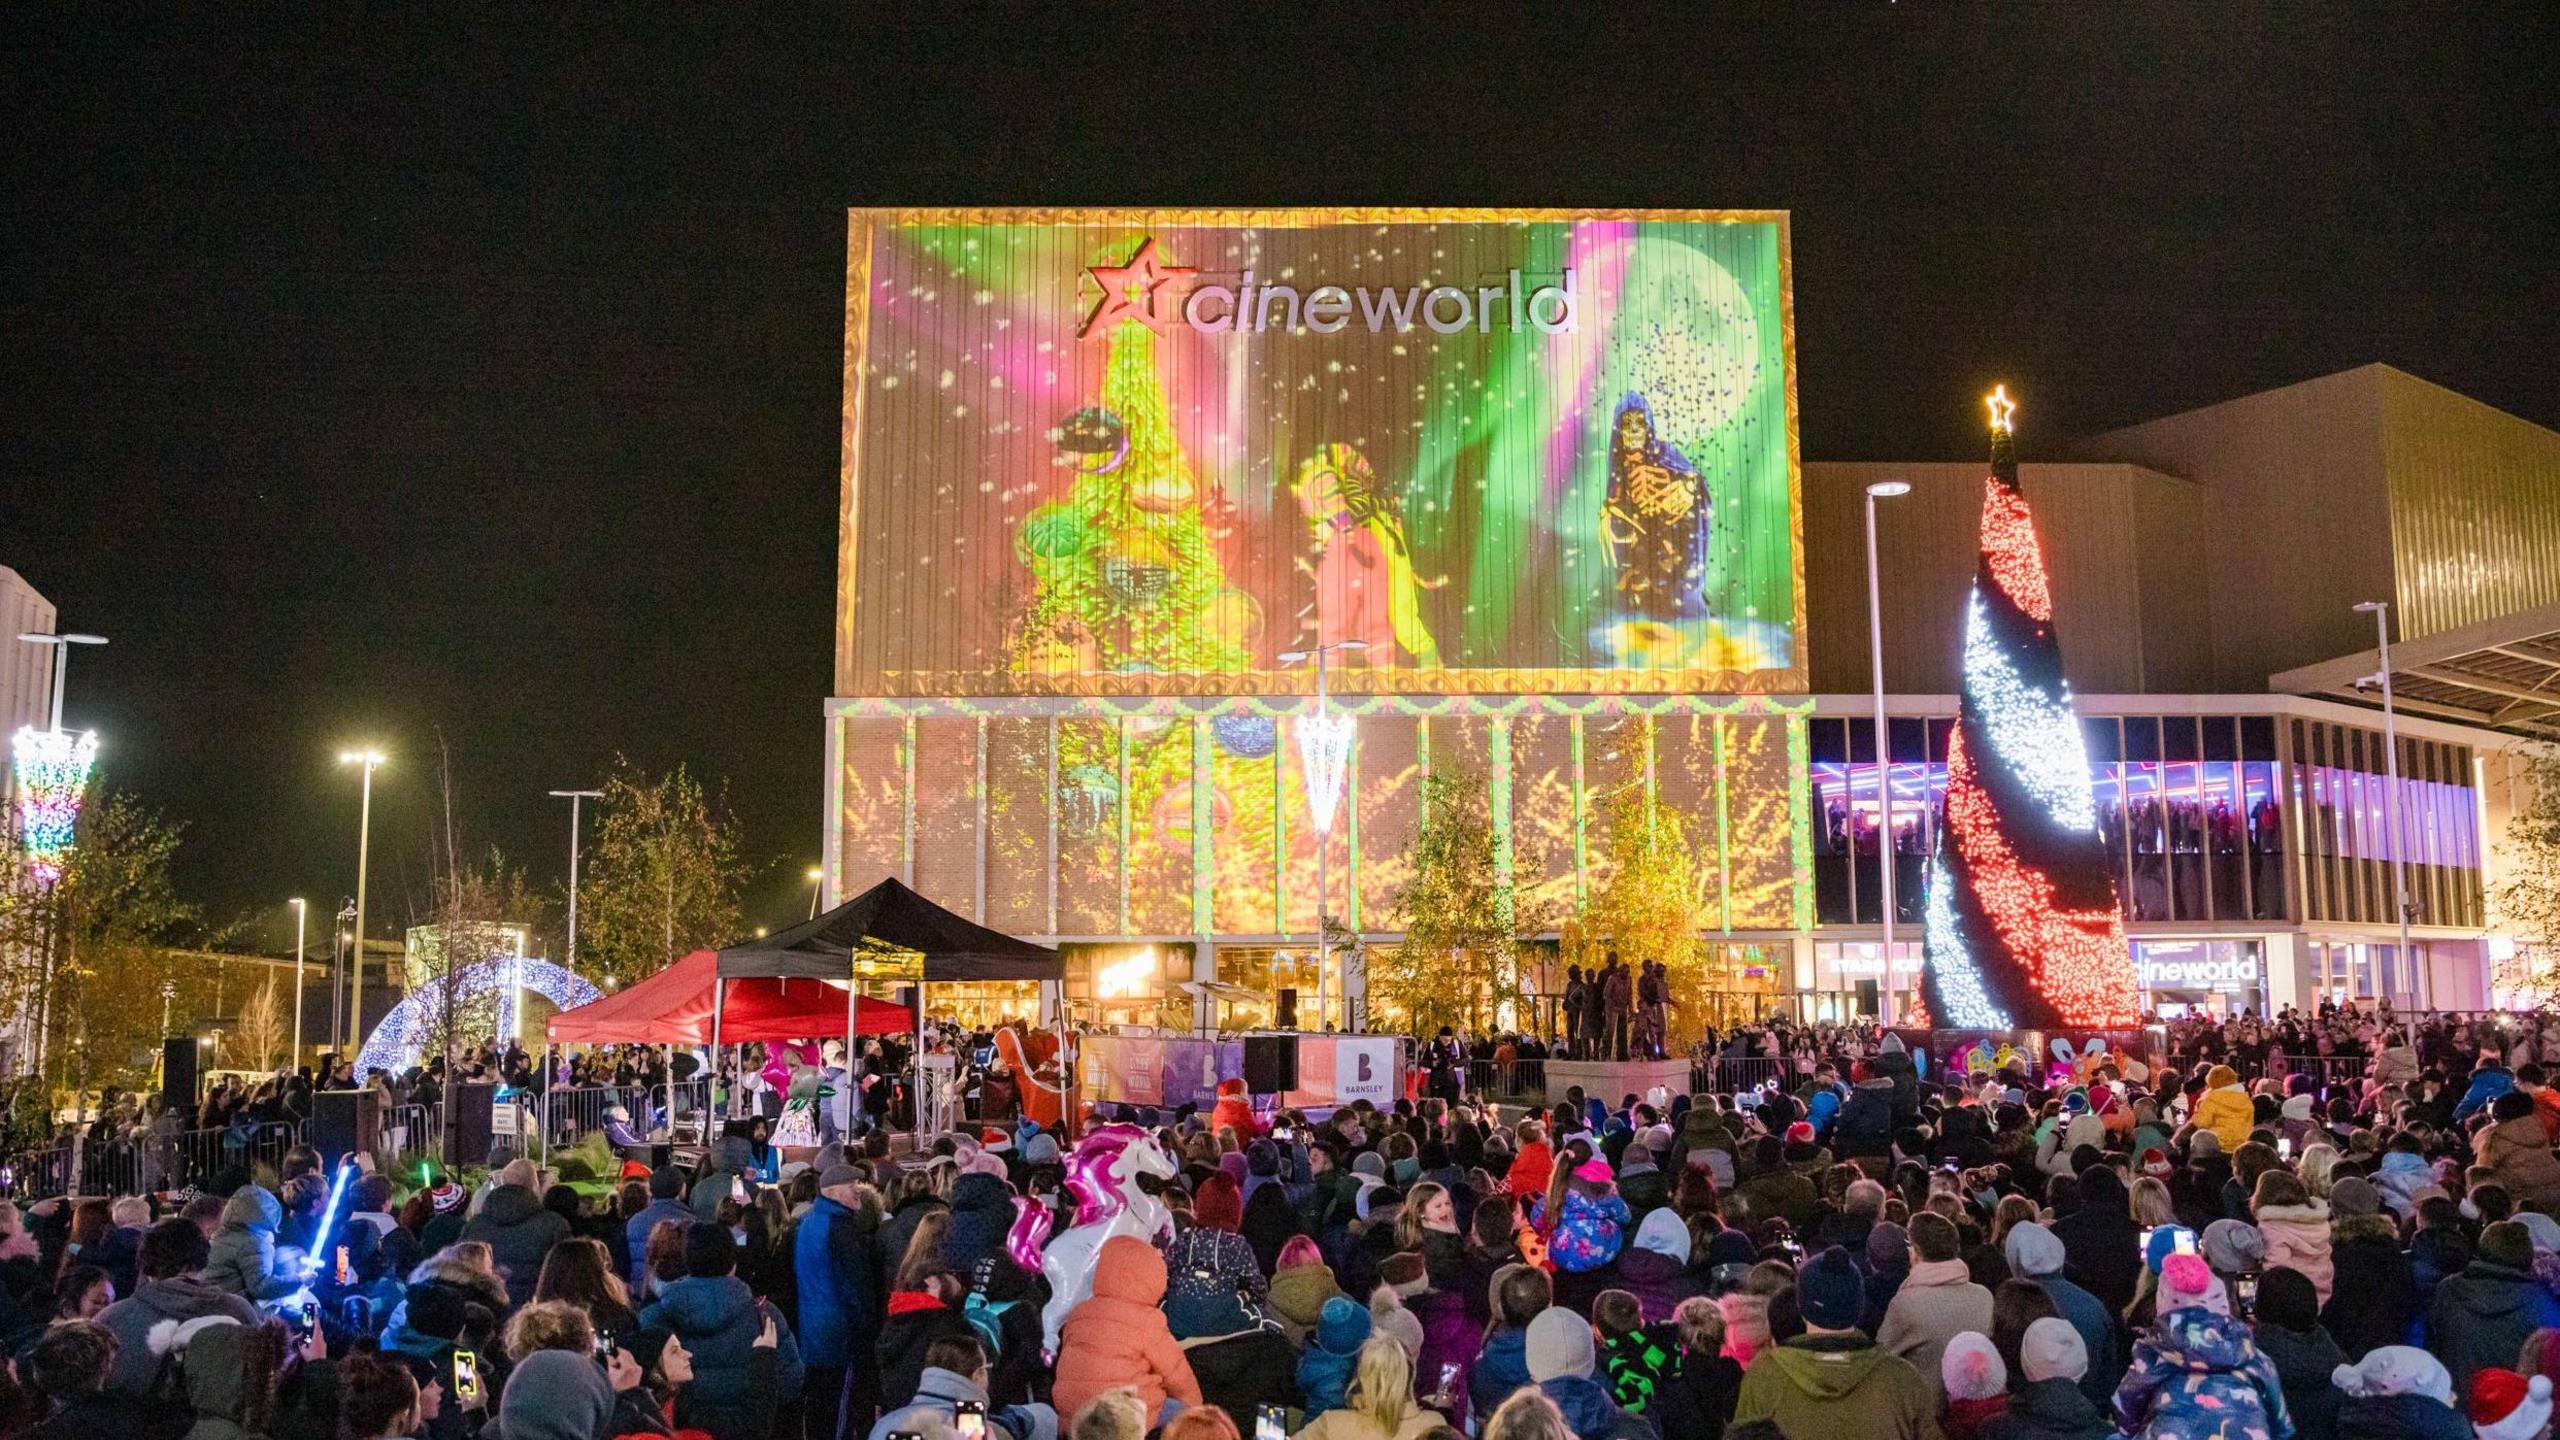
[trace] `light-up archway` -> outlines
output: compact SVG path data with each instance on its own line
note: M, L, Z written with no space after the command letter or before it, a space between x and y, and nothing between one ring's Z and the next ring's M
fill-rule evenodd
M495 996L501 1009L497 1028L502 1035L512 1030L514 995L528 988L563 1010L590 1003L602 997L596 987L563 967L547 961L521 957L498 957L461 966L452 977L451 990L457 1004ZM401 1074L420 1062L440 1020L447 984L441 977L410 991L367 1039L357 1058L355 1068L359 1080L379 1070Z

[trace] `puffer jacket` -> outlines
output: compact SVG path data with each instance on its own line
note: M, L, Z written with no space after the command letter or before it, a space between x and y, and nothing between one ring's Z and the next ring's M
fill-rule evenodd
M2132 1364L2114 1396L2113 1409L2119 1432L2133 1440L2264 1440L2291 1435L2292 1428L2276 1366L2257 1350L2248 1325L2231 1317L2196 1307L2177 1310L2159 1320L2135 1342Z
M2338 1410L2336 1429L2337 1440L2475 1440L2475 1431L2459 1409L2426 1395L2406 1393L2386 1396L2343 1397Z
M2058 1377L2024 1383L2010 1393L2006 1410L1976 1431L1976 1440L2102 1440L2113 1430L2107 1419L2071 1379Z
M733 1275L713 1277L686 1276L667 1285L659 1298L639 1313L640 1325L674 1330L692 1355L695 1378L682 1397L688 1404L707 1410L744 1408L752 1402L749 1352L760 1333L765 1314L773 1314L777 1325L775 1397L786 1402L799 1394L804 1367L789 1322Z
M2269 1205L2257 1214L2257 1228L2265 1246L2261 1269L2291 1268L2311 1280L2320 1303L2325 1304L2333 1289L2334 1275L2330 1210L2326 1202L2315 1198L2303 1205Z
M2401 1248L2394 1223L2384 1214L2334 1217L2331 1236L2332 1288L2321 1312L2322 1323L2349 1356L2360 1357L2377 1346L2403 1343L2423 1310L2409 1255Z
M2498 1179L2519 1208L2534 1208L2546 1213L2560 1213L2560 1159L2555 1157L2543 1125L2537 1115L2526 1115L2491 1125L2477 1134L2474 1143L2476 1163L2496 1171Z
M294 1277L274 1273L275 1231L283 1213L276 1195L252 1183L234 1194L226 1205L219 1230L213 1238L203 1278L207 1286L254 1301L273 1300L301 1287Z
M1159 1307L1166 1292L1168 1277L1164 1256L1145 1242L1126 1235L1106 1239L1095 1260L1091 1295L1072 1310L1061 1327L1053 1394L1058 1413L1072 1418L1101 1393L1124 1385L1136 1389L1151 1420L1169 1397L1189 1405L1203 1403L1197 1380Z
M2344 1394L2332 1383L2335 1368L2349 1362L2346 1354L2326 1330L2315 1325L2307 1334L2268 1323L2256 1324L2253 1338L2263 1354L2275 1367L2298 1440L2331 1440L2335 1433L2337 1407Z
M2432 1166L2420 1155L2395 1151L2384 1154L2378 1166L2373 1182L2387 1204L2403 1220L2415 1215L2417 1208L2416 1192L2437 1184Z
M1908 1362L1887 1353L1854 1332L1846 1335L1800 1336L1764 1351L1747 1366L1732 1419L1736 1426L1757 1420L1771 1421L1783 1437L1841 1437L1845 1440L1936 1440L1938 1407L1928 1386Z
M1514 1391L1533 1384L1528 1372L1525 1353L1526 1330L1502 1328L1488 1336L1474 1362L1468 1381L1469 1398L1474 1414L1488 1418Z
M2254 1107L2244 1088L2235 1084L2205 1091L2197 1103L2192 1119L2195 1127L2213 1132L2227 1154L2233 1153L2246 1143L2254 1125Z
M530 1187L512 1184L494 1187L480 1212L464 1226L463 1240L489 1243L497 1267L506 1284L510 1306L520 1307L531 1299L544 1261L556 1243L571 1236L567 1219L545 1208Z
M247 1397L245 1370L248 1330L238 1325L210 1325L197 1333L186 1348L186 1363L183 1368L186 1400L196 1419L183 1440L258 1440L243 1424Z
M879 1325L882 1298L878 1288L877 1220L858 1213L822 1194L796 1226L793 1244L801 1344L807 1365L835 1368L851 1364L858 1354L857 1345Z
M1617 1405L1606 1386L1588 1376L1560 1375L1541 1382L1538 1388L1556 1404L1577 1440L1657 1440L1659 1431L1643 1417L1629 1414Z
M1279 1321L1294 1343L1303 1343L1319 1317L1326 1301L1344 1293L1329 1267L1320 1262L1284 1267L1276 1271L1269 1282L1268 1299L1273 1318Z
M1625 1201L1613 1191L1595 1197L1569 1185L1560 1205L1550 1240L1550 1255L1558 1270L1583 1274L1600 1269L1618 1256L1631 1215Z
M1859 1082L1838 1112L1827 1143L1835 1153L1845 1158L1887 1155L1890 1151L1895 1105L1895 1083L1890 1077L1874 1076Z

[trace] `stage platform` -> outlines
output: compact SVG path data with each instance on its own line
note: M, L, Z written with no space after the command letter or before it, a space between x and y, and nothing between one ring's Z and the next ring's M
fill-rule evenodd
M1580 1085L1587 1098L1598 1099L1613 1110L1629 1094L1649 1101L1652 1090L1659 1086L1667 1096L1688 1093L1692 1070L1686 1059L1611 1061L1549 1058L1543 1062L1547 1104L1563 1103L1569 1087Z

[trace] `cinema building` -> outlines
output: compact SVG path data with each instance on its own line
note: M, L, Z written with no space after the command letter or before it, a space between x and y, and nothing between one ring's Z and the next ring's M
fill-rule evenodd
M1609 870L1611 816L1635 792L1680 817L1696 860L1706 962L1679 982L1683 1028L1780 1011L1815 1017L1872 1011L1884 981L1883 864L1898 877L1893 987L1916 985L1922 860L1934 843L1984 469L1978 456L1846 465L1798 457L1788 223L1779 212L995 212L857 212L852 216L835 696L826 703L828 896L893 875L986 925L1062 946L1070 1016L1124 1023L1267 1025L1285 989L1301 1026L1393 1023L1366 995L1365 965L1397 940L1429 776L1478 788L1530 948L1529 987L1555 993L1555 930ZM2019 440L2102 820L2148 1000L2164 1012L2270 1010L2336 994L2455 1010L2490 1006L2516 959L2487 910L2522 747L2560 740L2560 435L2376 365L2089 438L2041 437L2026 393ZM1885 839L1868 668L1865 487L1892 478L1912 487L1879 507L1891 838ZM2400 842L2386 761L2371 599L2391 602ZM1032 1013L1040 998L999 984L934 999L989 1016ZM1316 940L1319 905L1340 927L1327 963ZM1246 329L1275 288L1285 323Z

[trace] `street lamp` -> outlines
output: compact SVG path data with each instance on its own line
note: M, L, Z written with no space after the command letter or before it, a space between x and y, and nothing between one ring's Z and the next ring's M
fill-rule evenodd
M572 802L572 828L570 844L569 893L567 917L567 967L574 972L577 958L579 869L580 862L581 808L584 798L602 798L601 790L552 790L547 793L554 798L570 798Z
M1331 918L1329 914L1329 861L1331 825L1356 724L1351 716L1341 716L1338 728L1328 708L1327 656L1334 651L1364 651L1370 646L1363 640L1345 639L1280 653L1276 658L1283 664L1300 664L1312 658L1316 667L1316 705L1314 717L1298 720L1303 776L1317 842L1319 869L1317 1022L1321 1030L1329 1010Z
M86 633L70 633L54 634L35 632L22 632L18 638L24 642L55 647L54 674L51 698L50 730L58 732L62 729L64 697L70 648L75 645L105 645L109 643L105 637Z
M362 807L360 813L359 868L354 920L354 936L351 948L351 983L348 1010L348 1026L351 1035L362 1032L361 1005L366 897L369 860L369 826L371 782L374 770L387 760L378 750L368 749L340 752L338 763L360 765L362 769ZM347 1041L341 1040L341 1049L347 1048Z
M1879 481L1866 487L1865 516L1867 579L1879 814L1883 970L1879 991L1879 1025L1893 1024L1893 1007L1897 874L1890 782L1889 733L1881 629L1877 501L1907 495L1912 487L1906 480Z
M352 896L344 899L338 917L337 944L333 949L331 1038L328 1046L333 1053L343 1053L345 981L345 956L357 915L357 909Z
M298 1067L300 1047L303 1041L304 978L307 902L303 897L293 897L288 902L294 911L296 930L294 1025L291 1062Z
M2369 601L2353 605L2354 611L2374 615L2378 643L2379 681L2384 711L2387 769L2387 824L2389 829L2396 907L2398 914L2398 953L2402 967L2412 980L2412 999L2420 1006L2428 1005L2432 977L2416 964L2411 951L2410 910L2406 879L2407 838L2403 829L2398 745L2396 738L2396 711L2390 654L2389 601Z
M823 868L812 865L806 872L805 878L812 883L812 896L810 904L809 919L813 921L817 916L825 875Z

